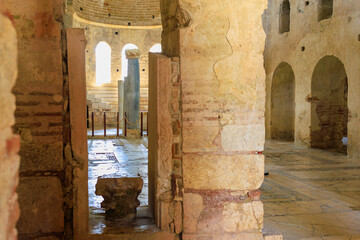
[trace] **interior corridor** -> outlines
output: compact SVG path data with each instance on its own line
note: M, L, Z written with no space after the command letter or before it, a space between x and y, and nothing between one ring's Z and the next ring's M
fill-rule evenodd
M264 234L282 233L284 239L297 239L317 237L322 240L326 236L338 236L330 239L359 239L353 235L360 235L360 163L356 160L350 160L345 155L322 150L297 147L290 142L273 141L267 141L264 153L266 157L265 167L269 174L265 179L261 188L264 207Z
M140 139L88 139L89 162L88 179L89 203L89 215L90 232L93 234L127 234L155 233L159 231L156 227L152 219L148 209L148 162L147 137ZM144 182L144 186L138 198L140 202L140 206L137 210L137 217L134 221L128 222L117 222L106 220L104 216L105 211L100 205L104 197L95 195L95 188L98 178L103 176L110 177L134 177L141 176Z

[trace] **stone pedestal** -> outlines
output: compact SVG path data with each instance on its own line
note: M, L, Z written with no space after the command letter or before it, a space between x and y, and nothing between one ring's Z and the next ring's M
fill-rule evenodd
M141 54L139 50L135 49L126 51L126 56L128 60L128 75L125 79L125 86L124 90L125 96L125 105L124 109L127 114L128 124L128 129L139 129L139 123L138 123L140 111L140 80L139 63L139 59Z
M140 202L137 198L141 192L143 185L143 181L141 177L129 178L126 177L122 178L99 178L96 185L96 195L101 195L105 200L101 203L101 207L105 209L105 218L109 220L119 221L127 220L135 218L136 214L136 208L140 206Z

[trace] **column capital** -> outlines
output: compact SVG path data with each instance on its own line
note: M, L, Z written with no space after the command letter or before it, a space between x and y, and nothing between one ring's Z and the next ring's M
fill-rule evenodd
M141 55L141 51L138 49L128 49L130 50L126 50L125 53L127 59L139 59Z

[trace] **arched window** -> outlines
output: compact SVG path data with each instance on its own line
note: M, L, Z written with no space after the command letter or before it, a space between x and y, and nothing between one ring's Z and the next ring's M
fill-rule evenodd
M128 61L125 54L126 50L134 49L138 49L138 47L134 44L127 44L123 47L121 57L122 64L121 79L122 80L124 80L126 76L127 78L128 72Z
M97 45L95 50L96 62L96 83L98 84L111 83L111 48L106 42L102 41Z
M333 0L321 0L319 1L318 10L318 21L320 21L326 19L331 18L331 17L333 13Z
M151 47L149 52L156 53L161 53L162 51L162 47L160 43L158 43L156 44Z
M279 27L279 31L281 34L290 31L290 4L289 0L284 0L281 5L280 8L280 18Z

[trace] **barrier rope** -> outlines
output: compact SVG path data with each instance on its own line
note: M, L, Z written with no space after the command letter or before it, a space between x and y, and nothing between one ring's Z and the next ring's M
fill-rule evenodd
M124 118L123 118L118 122L115 123L120 124L123 120L124 122Z
M140 123L141 116L139 116L139 118L136 123L133 123L129 122L127 118L125 119L127 123L128 124L134 126L138 125L139 121Z

